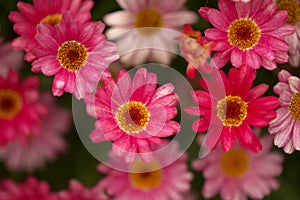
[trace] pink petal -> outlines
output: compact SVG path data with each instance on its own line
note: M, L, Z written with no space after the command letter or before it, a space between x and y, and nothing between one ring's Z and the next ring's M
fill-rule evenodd
M299 78L295 76L292 76L288 78L288 82L291 89L294 93L296 93L300 91L300 80Z
M211 101L210 96L209 94L205 92L200 90L195 90L197 91L192 91L191 96L192 94L193 101L202 107L209 108L211 108Z
M222 31L226 32L228 29L230 24L227 20L226 16L222 13L219 11L215 9L209 9L208 12L208 18L210 23L215 27L221 30Z
M269 86L266 84L260 84L252 88L244 98L245 101L248 102L252 100L252 99L254 100L260 97L268 90Z
M200 133L204 132L208 130L210 124L206 117L201 117L203 118L197 119L197 120L193 122L192 126L192 130L195 132Z
M249 125L243 123L237 128L233 128L234 131L238 140L241 144L243 146L251 151L256 152L258 152L262 150L262 146L259 139L258 138L253 132Z
M216 52L213 57L211 63L213 66L217 66L218 69L219 67L219 69L225 66L230 59L230 57L228 54L226 57L222 57L223 52Z
M290 89L289 85L287 83L279 82L273 87L273 90L277 95L281 95L284 91L288 91L291 92Z
M252 68L256 69L260 68L261 64L261 59L258 54L254 51L253 50L249 50L245 52L246 57L245 55L246 62L245 60L247 66Z
M231 61L232 65L238 68L242 66L243 62L242 54L241 50L237 49L239 48L235 48L232 50L231 57Z
M234 145L235 141L235 137L233 133L231 132L231 128L227 127L224 127L222 133L221 137L222 147L223 151L226 152L230 150Z
M238 17L239 18L249 18L250 16L251 7L251 3L237 2L235 4L235 10L237 11Z
M222 132L223 127L218 126L214 126L206 135L205 140L205 146L210 150L211 150L219 143L221 134Z
M287 20L288 16L287 12L282 10L280 10L273 16L272 17L269 21L268 21L260 26L261 31L264 32L270 31L275 29L279 26L281 25Z
M233 21L238 18L238 16L236 11L237 11L235 7L235 5L232 1L228 1L220 0L218 2L218 7L223 14L227 17L228 21Z
M299 120L295 122L293 130L293 143L296 150L300 150L300 122Z
M210 29L206 29L204 33L205 33L205 37L209 40L214 40L212 41L216 40L218 41L217 44L220 40L221 43L222 40L226 40L228 45L228 43L227 38L228 40L228 35L227 33L216 28L208 28Z

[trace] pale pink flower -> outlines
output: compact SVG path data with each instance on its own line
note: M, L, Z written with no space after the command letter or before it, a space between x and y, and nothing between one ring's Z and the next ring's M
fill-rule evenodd
M129 170L127 172L119 171L101 164L98 167L98 171L106 175L99 183L104 187L107 194L115 200L129 200L133 199L154 200L184 200L184 194L190 190L190 184L193 177L192 173L188 171L186 163L187 159L187 153L178 158L177 156L180 152L178 143L172 143L170 147L159 153L154 153L154 159L150 162L144 162L139 159L135 160L134 162L129 164L123 162L112 154L110 154L109 162L124 166L122 168ZM165 167L161 166L170 159L176 161Z
M108 140L113 142L113 150L117 155L125 157L126 161L131 162L138 154L144 160L151 160L152 146L163 144L163 138L179 133L180 126L179 123L173 120L177 113L176 106L178 102L178 98L174 91L174 86L169 83L164 84L156 89L158 83L156 74L150 73L144 68L139 68L131 81L129 73L124 70L119 73L115 81L108 72L103 80L104 87L97 89L96 94L87 95L85 99L87 113L96 119L95 128L90 135L91 140L96 143Z
M48 183L49 182L41 181L38 180L34 177L29 177L22 183L17 183L12 180L8 179L2 181L0 191L0 200L27 200L31 199L46 200L56 200L56 195L52 193L51 194L50 187Z
M85 187L82 183L76 180L70 180L69 183L69 189L67 190L63 190L57 193L57 200L109 200L110 198L105 195L104 192L104 188L99 184L96 185L91 188L89 188Z
M186 112L192 115L201 116L192 125L192 129L196 132L203 132L208 131L205 143L209 150L213 149L217 144L221 142L224 151L229 151L234 145L236 138L243 147L255 152L259 152L262 147L260 142L256 135L253 132L250 126L259 127L267 126L276 116L275 110L278 106L278 98L274 96L262 96L270 87L266 84L260 84L252 88L253 83L256 77L256 71L248 67L244 66L238 69L234 68L229 69L228 78L224 72L213 73L211 78L200 79L200 84L204 91L198 90L192 92L193 101L199 106L193 106L185 108ZM223 86L225 91L222 91Z
M276 94L280 96L279 99L279 107L276 112L277 112L277 117L271 122L268 130L270 134L275 134L274 140L274 144L279 147L283 147L284 151L289 154L295 150L300 150L300 89L300 80L297 76L293 76L285 70L281 70L278 75L279 83L276 84L273 89Z
M287 42L283 40L283 38L295 32L295 26L286 23L288 16L287 11L278 11L275 3L271 0L253 0L247 3L238 2L234 2L227 0L219 0L218 3L219 10L207 7L201 7L198 14L211 23L215 28L205 29L205 37L209 40L213 41L216 43L213 49L217 52L213 56L212 62L219 68L223 67L230 59L233 66L238 67L245 65L255 69L259 69L261 65L268 70L272 70L276 68L278 63L284 63L288 62L288 55L287 53L289 46Z
M193 30L193 28L189 25L184 25L184 29L183 34L182 36L178 38L180 42L180 51L183 56L187 61L189 63L187 67L186 74L188 78L195 78L200 72L207 73L212 73L215 69L208 62L211 57L210 58L211 52L212 47L213 49L214 43L215 42L208 42L201 36L201 32Z
M72 93L77 99L81 99L88 93L92 92L95 88L96 83L99 81L103 73L110 63L118 59L119 58L115 44L107 41L105 37L102 33L105 27L105 25L101 22L91 22L81 23L75 20L70 13L62 15L62 21L54 26L44 23L39 25L36 40L38 45L33 52L37 58L32 64L32 72L41 72L47 76L54 76L52 87L52 93L56 96L60 96L65 92Z
M54 98L49 92L43 92L41 96L40 102L47 107L49 111L46 116L42 118L42 122L40 128L40 134L36 135L28 134L28 142L24 144L20 143L17 141L10 142L6 147L0 149L0 159L4 160L8 169L13 170L32 172L37 169L40 169L44 167L46 163L46 161L50 161L56 158L58 153L62 152L66 147L66 143L64 139L64 135L70 126L71 117L71 113L66 109L57 106Z
M12 41L12 46L16 49L21 50L25 50L26 52L25 60L29 61L33 61L36 57L32 54L32 50L36 47L37 43L35 38L37 31L37 26L42 23L47 23L51 25L54 25L60 22L63 14L69 11L74 15L76 20L83 22L89 21L91 18L91 14L90 12L94 4L95 3L91 0L34 0L32 5L28 3L22 1L18 1L17 6L20 12L16 11L11 11L8 17L14 24L13 28L16 33L21 35Z
M9 42L4 42L2 38L0 38L0 76L1 76L5 77L7 74L10 68L20 69L23 65L23 55L22 51L17 51L11 47L11 46Z
M47 109L43 104L39 102L40 96L38 89L39 85L39 78L35 76L30 76L21 81L18 72L14 69L10 69L6 77L0 77L0 128L1 126L0 135L0 145L3 146L12 141L18 140L22 143L27 143L29 135L34 135L39 134L39 128L41 121L42 116L46 115Z
M300 10L300 0L276 0L277 8L280 10L286 10L288 14L288 18L287 23L289 23L295 26L296 30L296 32L291 35L288 36L284 39L288 42L289 46L289 52L288 50L289 58L289 62L291 66L295 67L299 67L300 61L300 14L299 16Z
M163 1L141 0L137 1L127 0L117 0L117 2L123 10L108 14L104 16L104 22L108 25L113 27L106 31L107 38L116 40L117 48L122 54L121 61L125 64L138 65L146 62L147 61L158 62L164 64L170 64L173 55L169 52L176 52L177 45L173 38L180 35L180 29L185 24L190 24L196 22L197 16L191 11L186 10L184 7L186 0L173 0Z
M253 153L244 148L239 145L237 145L231 150L227 152L223 152L220 146L211 152L208 156L201 159L196 159L193 163L193 168L198 171L202 171L205 181L202 190L202 195L206 198L211 198L215 196L219 193L221 198L225 200L246 200L248 197L252 199L261 199L279 188L279 183L275 178L280 175L283 169L282 164L284 158L280 153L271 152L273 137L268 135L261 138L263 149L260 153Z

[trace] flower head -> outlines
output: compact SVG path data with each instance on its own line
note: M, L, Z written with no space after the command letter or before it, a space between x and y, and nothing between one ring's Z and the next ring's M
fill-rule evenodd
M188 170L186 164L187 158L187 154L185 154L173 163L165 167L161 166L169 159L174 159L179 153L178 143L172 143L172 147L165 151L159 153L154 153L154 159L150 162L146 163L137 158L133 163L128 164L121 161L112 154L110 156L110 162L117 163L124 166L128 171L125 172L114 169L101 164L97 167L99 171L107 176L100 180L99 184L103 186L106 192L116 200L131 199L141 199L145 200L162 199L170 199L183 200L183 194L189 191L190 187L190 183L193 176Z
M123 10L108 14L104 18L104 22L108 25L113 27L107 30L106 34L109 39L116 39L117 46L119 51L125 54L121 56L121 61L126 64L137 65L141 64L147 61L159 62L163 64L169 64L173 55L169 52L175 52L176 48L176 43L173 39L174 37L179 36L177 31L185 24L190 24L196 21L196 15L192 12L184 9L185 0L178 1L174 0L164 1L153 1L147 0L143 1L117 0L118 3Z
M277 0L276 2L278 10L286 10L288 14L288 18L287 23L289 23L295 26L296 30L296 32L291 35L288 36L284 39L288 42L289 46L289 52L288 50L289 58L289 62L291 66L295 67L299 67L300 61L300 1L298 0Z
M70 13L67 13L62 16L62 21L54 26L45 23L38 26L39 33L36 35L36 39L38 46L33 52L37 58L32 64L32 72L41 72L47 76L54 76L52 87L52 93L56 96L60 96L65 92L72 93L77 99L81 99L88 93L92 92L103 73L110 63L118 59L117 49L113 43L106 41L105 37L102 33L104 28L104 24L100 22L91 22L81 23L75 20Z
M270 152L272 145L272 136L265 136L261 138L263 149L260 153L253 153L237 144L234 148L227 152L223 152L219 146L214 150L205 158L195 160L193 163L193 167L195 170L202 171L205 179L202 193L205 198L211 198L219 193L220 193L221 199L227 200L234 199L247 199L247 196L253 199L261 199L265 196L270 194L270 192L279 188L279 182L274 178L280 175L282 171L283 156L280 153Z
M116 81L109 75L103 79L104 84L104 88L98 88L95 95L88 95L84 100L87 106L87 113L97 119L94 129L90 136L93 142L100 142L108 140L113 142L113 148L114 152L121 156L125 156L126 161L132 161L137 153L145 160L151 160L152 146L162 144L163 140L161 139L175 134L179 132L180 127L179 123L171 119L176 116L177 112L176 105L178 101L178 97L174 92L174 86L169 83L163 85L156 89L157 85L157 77L154 73L150 73L144 68L137 69L137 71L132 81L128 72L124 71L119 72L118 76Z
M85 187L81 182L72 179L72 180L69 181L69 189L67 190L63 190L57 193L57 200L109 200L109 196L108 198L104 193L104 188L99 184L95 185L94 187L90 188Z
M212 47L213 49L214 42L208 42L201 36L201 32L193 30L193 28L189 25L185 25L183 35L179 38L180 42L180 49L181 53L183 56L189 63L187 67L186 74L189 78L195 78L198 72L196 71L199 70L205 73L211 73L215 70L208 62L210 58Z
M36 135L31 134L27 135L28 139L28 143L22 144L17 141L10 142L5 148L0 149L0 158L5 161L7 166L9 170L17 170L31 172L38 168L44 167L46 161L55 159L57 154L62 151L66 149L66 144L64 140L63 135L68 129L70 124L70 113L66 109L58 107L55 103L53 96L49 92L45 92L41 94L40 102L47 107L49 111L46 116L42 117L42 122L40 126L40 134Z
M35 37L38 31L37 26L42 23L46 23L52 25L60 23L62 18L62 15L67 12L74 14L76 20L83 22L89 21L91 18L90 10L91 10L94 4L92 0L81 0L77 1L69 0L35 0L32 5L28 3L22 1L18 1L17 6L19 11L13 11L9 14L9 18L14 24L14 31L21 36L12 41L12 46L16 49L21 50L25 50L27 53L24 59L28 61L33 61L36 57L32 54L32 50L38 45L35 39Z
M19 200L30 199L49 200L56 200L56 198L55 194L51 193L50 188L48 183L44 181L39 181L34 177L29 177L22 183L17 183L11 180L7 179L2 182L0 192L0 200Z
M192 92L192 96L195 103L199 105L198 107L188 107L184 110L190 114L195 115L200 115L200 118L193 123L192 128L195 132L203 132L208 130L205 145L210 149L217 145L219 141L221 141L223 150L228 151L233 147L236 138L242 146L254 152L260 151L262 147L260 142L253 132L250 126L259 127L263 127L268 125L270 121L276 117L276 113L274 110L278 105L278 97L269 96L261 97L268 89L268 84L260 84L251 89L254 80L256 76L255 70L245 66L244 66L239 69L231 68L227 77L221 70L220 74L216 73L212 74L212 80L201 79L200 84L205 91L200 90ZM225 89L224 93L221 92L222 85Z
M205 29L205 37L209 40L213 41L216 43L213 50L217 51L213 57L213 62L219 68L223 67L230 59L233 66L238 67L245 65L255 69L259 69L261 65L268 70L272 70L277 67L276 63L286 63L288 60L287 52L289 47L287 42L284 41L283 38L292 34L295 30L294 26L286 23L288 16L286 11L278 11L273 0L254 0L248 3L236 2L225 0L219 0L218 3L219 10L202 6L199 10L199 13L203 18L211 23L217 28Z
M277 118L270 122L269 133L275 135L274 140L274 144L279 147L283 147L284 151L287 153L292 153L295 149L300 150L300 104L300 80L297 76L292 76L288 71L282 70L278 75L279 83L276 84L273 89L276 94L279 95L279 108L276 110L277 114Z
M3 42L2 38L0 38L0 75L4 77L5 76L6 76L10 68L20 69L22 66L23 57L23 53L21 51L17 51L12 48L9 42Z
M7 145L9 142L17 140L22 143L26 143L28 140L28 135L34 135L39 134L39 128L41 121L42 116L46 114L47 110L45 106L41 103L39 101L40 96L38 91L39 81L38 77L30 76L21 81L18 72L11 68L5 78L0 76L0 125L1 129L0 134L0 145L3 146Z

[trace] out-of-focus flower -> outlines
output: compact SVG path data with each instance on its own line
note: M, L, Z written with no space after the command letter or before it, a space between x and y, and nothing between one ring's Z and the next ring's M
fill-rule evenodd
M189 107L185 108L187 113L200 116L200 119L196 120L192 125L192 129L196 132L203 132L209 130L208 135L207 133L205 144L209 150L213 148L221 141L223 150L228 151L233 147L236 138L242 146L254 152L260 151L262 147L260 142L253 132L250 126L259 127L263 127L268 125L270 121L276 117L276 113L274 109L276 109L278 105L278 97L269 96L261 97L266 91L270 87L266 84L260 84L251 89L254 80L256 76L256 71L248 67L244 66L239 69L231 68L228 74L228 78L222 71L212 74L212 79L201 79L200 84L204 91L198 90L192 92L193 101L199 105L198 107ZM224 87L226 94L221 92L221 87Z
M0 145L3 146L12 141L17 140L22 143L27 142L29 135L34 135L39 134L39 127L41 122L41 118L47 113L47 109L44 105L39 102L40 96L38 89L39 83L39 78L35 76L30 76L25 79L21 81L18 72L14 69L10 69L6 77L0 77L0 128L1 126L0 135Z
M5 77L7 74L10 68L20 69L23 65L23 54L21 51L17 51L12 48L9 42L4 42L2 38L0 38L0 76Z
M276 0L277 8L280 10L286 10L288 14L288 18L287 23L293 24L296 28L296 32L291 35L287 36L285 39L289 44L289 52L288 50L289 58L289 63L294 67L299 67L300 61L300 4L299 6L300 1L298 0Z
M132 199L155 200L168 200L170 199L183 200L183 194L189 191L190 187L190 183L193 177L192 173L188 171L186 164L187 158L187 154L185 154L169 165L163 168L162 167L167 160L172 159L176 159L179 152L178 143L173 142L171 147L159 153L154 153L154 159L150 162L146 163L138 159L130 164L124 163L112 154L110 156L110 162L120 165L124 165L128 172L122 172L101 164L98 167L98 171L106 175L107 176L100 180L100 184L104 187L106 192L115 200L128 200Z
M69 189L67 190L63 190L57 193L57 200L109 200L110 198L105 195L104 192L104 188L99 184L91 188L89 188L85 187L82 183L76 180L70 180L69 183Z
M68 129L70 127L71 115L68 111L69 110L56 106L54 97L50 93L46 92L41 94L40 102L47 107L49 111L46 116L42 118L42 121L40 129L40 134L36 135L27 135L28 139L28 142L24 144L20 143L17 141L10 142L6 147L0 149L0 158L5 161L7 166L9 170L15 170L31 172L39 168L43 168L47 160L54 160L59 152L65 150L66 144L64 140L63 135Z
M208 62L210 58L211 52L212 47L213 49L214 42L208 42L201 36L201 32L193 30L193 28L189 25L185 25L184 27L184 31L182 36L178 38L180 41L180 49L181 53L183 56L187 61L189 63L187 67L186 73L187 77L191 78L195 78L196 76L199 72L198 69L201 72L207 73L211 73L215 70Z
M92 92L95 88L96 83L99 81L103 73L108 67L109 64L119 58L115 44L107 41L105 37L102 33L105 27L105 25L101 22L91 22L81 23L75 20L70 13L62 15L62 21L54 26L44 23L38 27L38 34L36 35L37 47L33 52L37 59L32 64L32 72L41 72L47 76L54 76L52 87L52 93L56 96L60 96L65 92L72 93L77 99L81 99L88 93Z
M252 0L231 0L235 2L240 2L247 3L251 1Z
M273 137L268 135L261 138L263 149L260 153L253 153L237 144L234 148L227 152L223 152L219 146L206 157L201 159L196 159L193 163L193 167L194 169L202 172L205 179L202 191L203 196L206 198L211 198L219 193L222 199L226 200L230 200L234 199L239 200L246 200L247 196L253 199L261 199L265 196L270 194L273 191L279 189L279 183L275 178L280 175L282 171L282 163L284 158L281 154L269 151L271 150Z
M104 18L104 22L108 25L113 27L107 30L106 34L109 39L115 39L118 49L122 53L121 61L127 65L137 65L145 63L147 61L158 62L164 64L170 64L173 55L169 52L176 52L177 45L173 38L180 36L180 28L185 24L190 24L196 22L197 16L191 11L186 10L184 7L186 0L153 1L149 0L136 1L128 0L117 0L117 2L123 10L108 14Z
M223 67L230 59L232 64L232 65L238 68L245 64L250 67L256 69L260 68L261 65L268 70L272 70L277 67L276 63L284 63L288 62L288 55L287 53L289 46L287 42L283 40L283 38L295 32L295 26L286 23L288 16L286 11L278 11L275 3L271 0L253 0L248 3L234 2L226 0L219 0L218 3L219 10L207 7L201 7L198 14L211 23L215 28L205 30L205 37L209 40L213 41L216 43L213 50L217 51L214 55L212 61L219 68Z
M279 147L283 147L284 151L289 154L295 150L300 150L300 89L300 79L297 77L292 75L288 72L286 70L282 70L278 75L279 83L276 84L273 89L276 94L280 96L279 99L279 107L276 112L277 112L277 117L271 122L268 130L270 134L275 134L274 140L274 144Z
M42 23L46 23L52 25L60 23L63 13L70 12L75 15L75 19L81 22L85 22L90 20L91 16L90 12L94 4L93 0L76 0L78 1L70 0L34 0L32 5L28 3L22 1L18 1L17 5L18 11L11 11L8 17L14 24L14 31L21 36L12 41L12 46L16 49L21 50L25 50L27 53L24 59L28 61L32 61L36 58L32 53L32 51L37 45L35 38L37 31L37 26Z
M0 200L27 200L31 199L46 200L56 200L56 195L52 193L51 194L49 183L44 181L39 181L34 177L29 177L22 183L17 183L12 180L8 179L4 180L1 184L0 195Z
M97 119L95 124L96 128L92 132L90 136L91 140L96 143L108 140L113 142L113 150L117 155L125 157L126 162L133 161L137 155L140 155L145 162L151 160L152 146L163 144L163 138L173 135L179 132L180 127L179 123L173 120L177 113L176 106L178 102L178 98L174 91L174 86L169 83L164 84L156 89L157 85L157 77L155 73L150 73L144 68L139 68L131 81L129 73L123 70L118 73L117 80L114 80L108 72L103 80L104 87L97 89L96 94L87 95L84 99L87 106L86 110L88 114Z

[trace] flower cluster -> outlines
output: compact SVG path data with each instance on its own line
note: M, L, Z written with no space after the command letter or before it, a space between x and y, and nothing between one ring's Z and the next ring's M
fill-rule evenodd
M299 77L300 49L300 0L216 0L214 5L208 2L192 11L188 0L116 0L115 5L119 11L98 14L100 3L92 0L33 0L32 4L18 0L16 11L10 11L8 18L17 37L10 42L0 39L0 160L9 172L0 182L0 200L38 199L45 200L125 200L133 199L158 200L172 200L195 199L199 196L210 199L217 195L226 200L262 199L281 186L277 178L283 171L284 153L272 152L272 143L288 154L300 150L300 81ZM48 161L54 161L62 151L67 153L53 163L54 167L71 163L61 184L56 187L51 175L48 182L39 180L31 174L39 170L42 179L43 172L53 173ZM89 151L101 162L91 167L84 153L79 152L75 140L76 130ZM71 125L72 109L79 109L70 102L69 94L74 96L73 103L81 102L84 106L83 111L87 116L73 114L76 126ZM177 69L177 63L181 67L178 79L164 70ZM189 138L194 134L199 144L191 141L192 149L185 148ZM187 67L182 69L182 62L174 58L176 54L182 56ZM192 90L183 87L182 80L189 80ZM15 170L25 175L18 178L13 174ZM76 120L81 121L84 127L77 127ZM98 159L100 154L105 155L106 160ZM201 172L204 182L198 179ZM87 126L92 119L92 128ZM203 182L202 190L197 186ZM195 148L200 149L197 157ZM98 17L102 19L96 21L91 20ZM165 67L172 64L175 68Z

